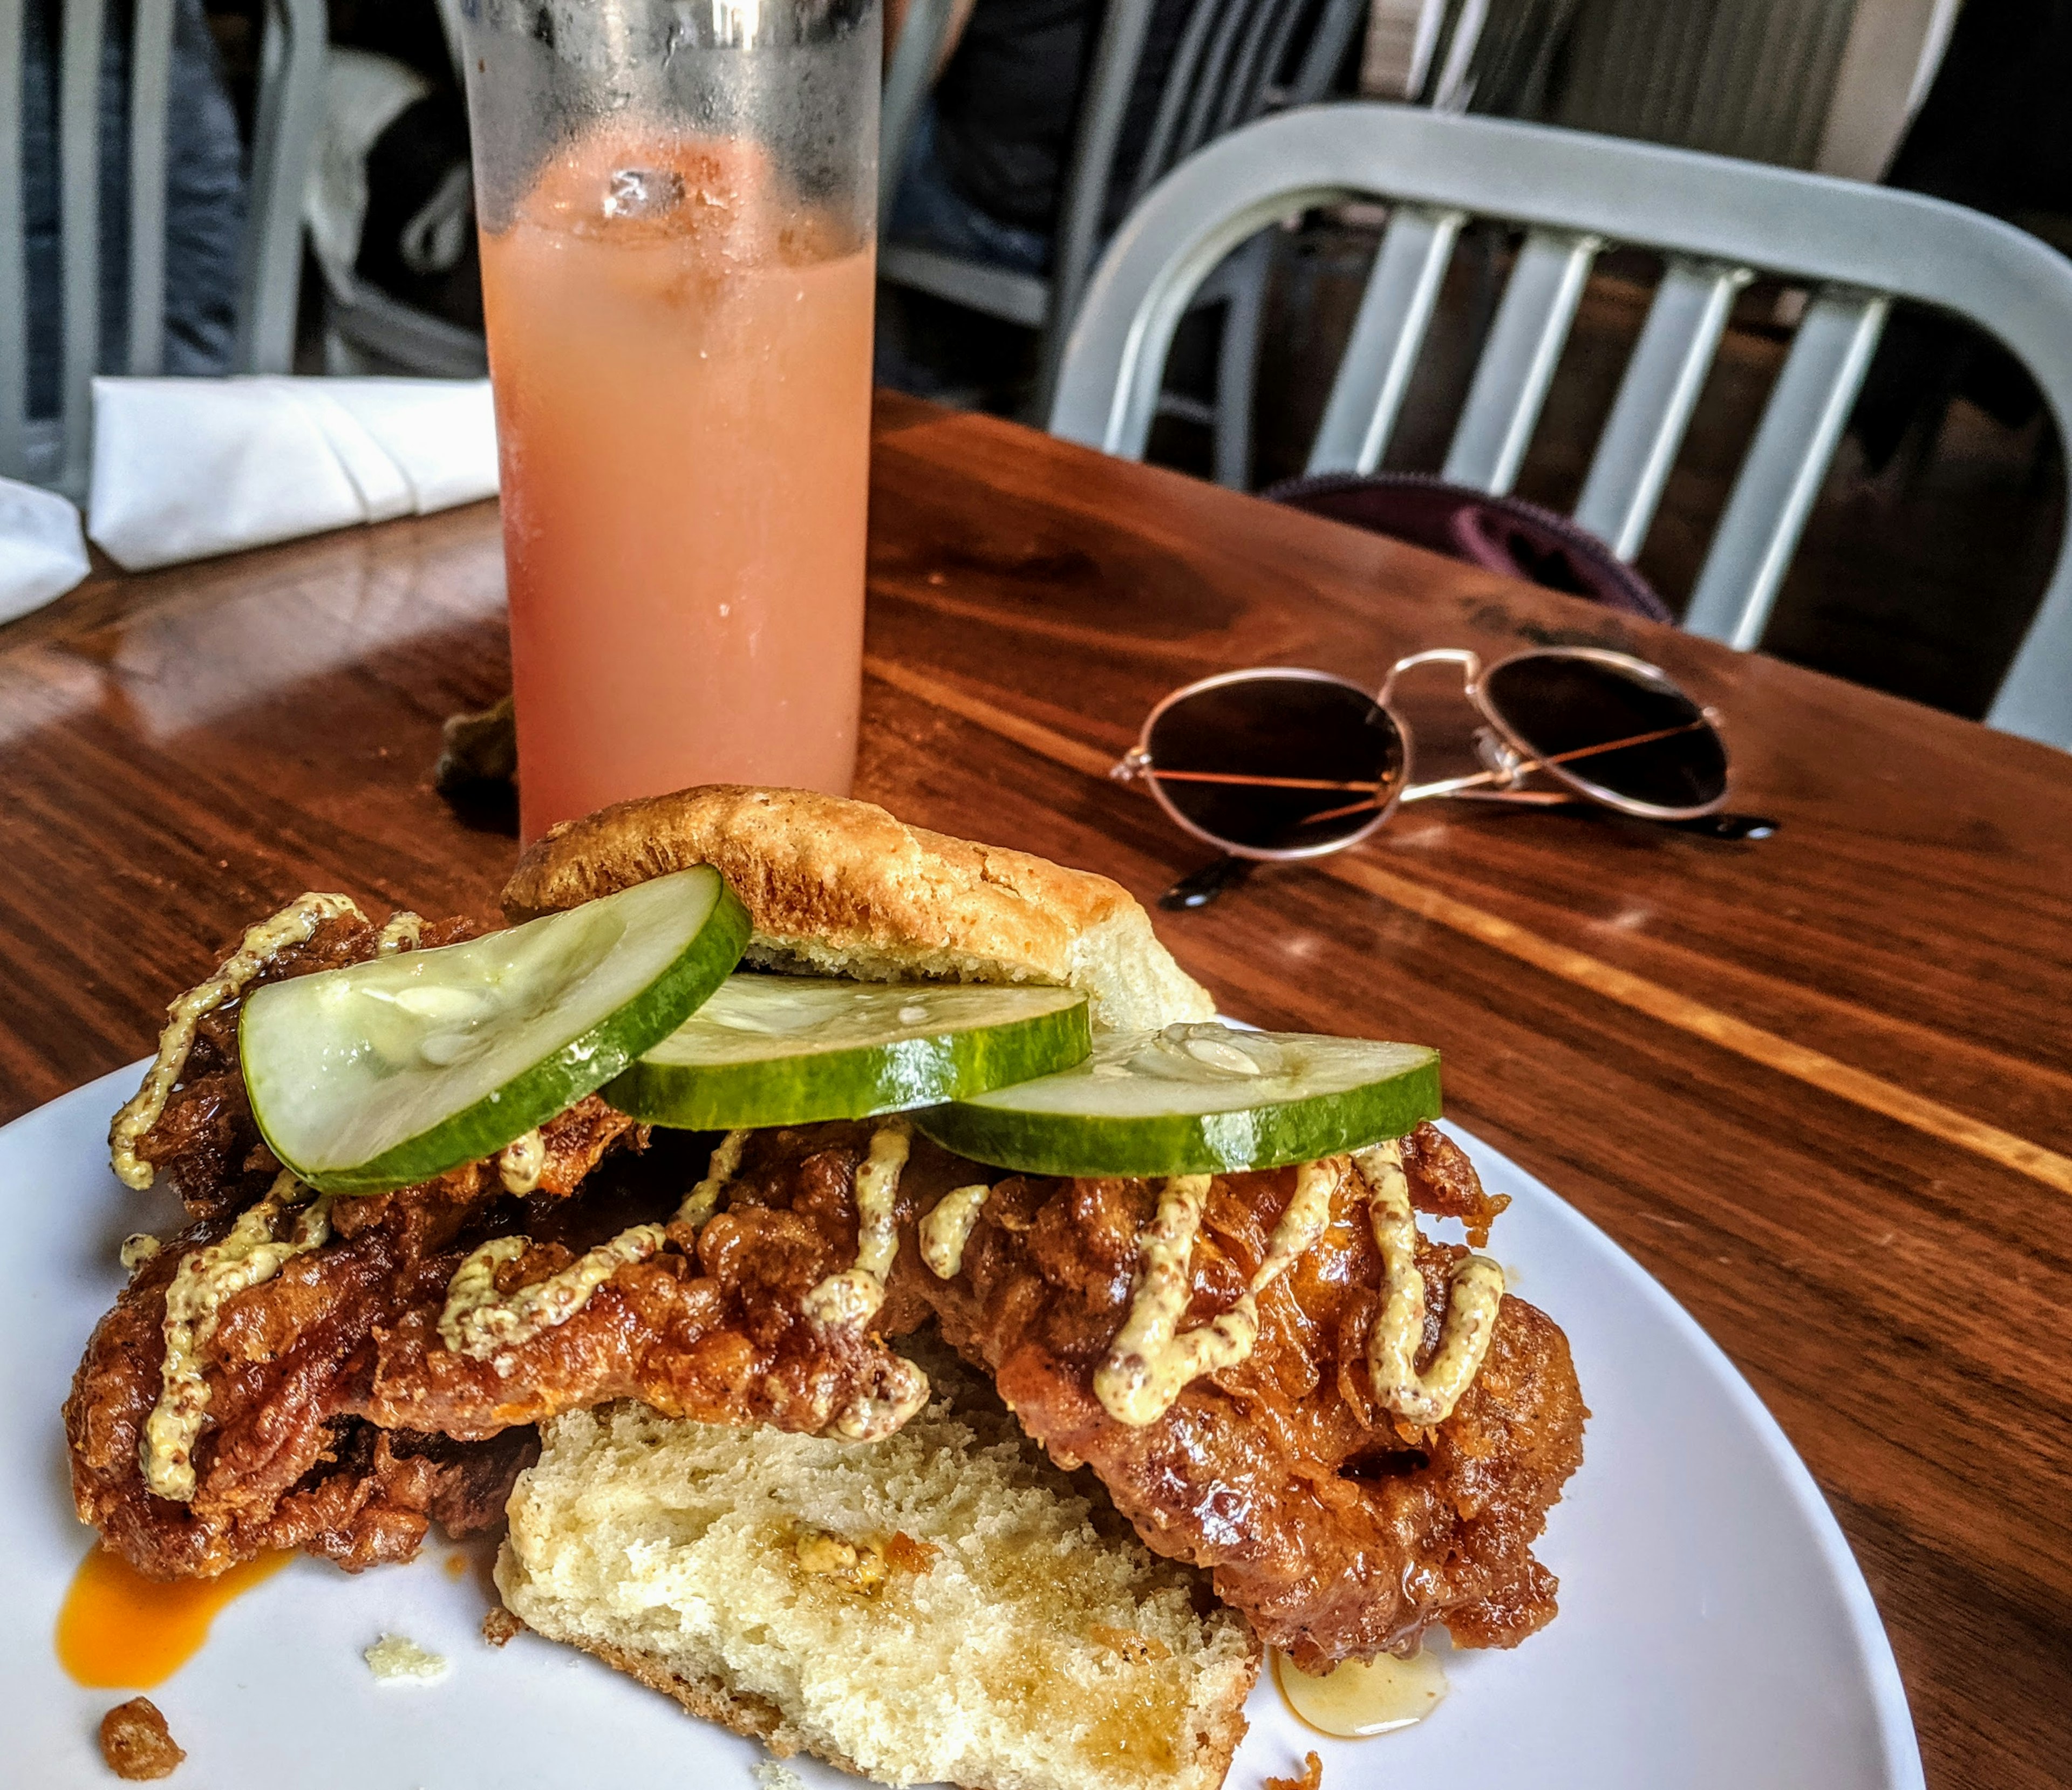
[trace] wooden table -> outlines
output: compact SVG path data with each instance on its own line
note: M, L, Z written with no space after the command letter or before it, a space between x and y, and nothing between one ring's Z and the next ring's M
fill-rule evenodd
M1604 1225L1688 1306L1750 1377L1826 1488L1891 1628L1934 1785L2058 1786L2072 1769L2072 757L1938 714L999 424L888 398L879 407L861 793L914 820L1107 871L1148 900L1204 855L1104 771L1165 689L1218 669L1272 662L1330 667L1372 684L1405 651L1555 640L1607 643L1651 655L1727 716L1741 807L1782 819L1770 841L1733 846L1610 819L1434 803L1403 811L1375 843L1314 868L1272 871L1205 913L1161 918L1163 936L1234 1013L1267 1024L1417 1037L1445 1053L1449 1111ZM252 916L309 887L489 918L514 844L461 823L430 786L441 717L498 696L508 679L495 511L485 506L143 577L105 577L0 634L0 1115L9 1118L146 1050L162 1008ZM1434 673L1420 737L1445 731L1444 674Z

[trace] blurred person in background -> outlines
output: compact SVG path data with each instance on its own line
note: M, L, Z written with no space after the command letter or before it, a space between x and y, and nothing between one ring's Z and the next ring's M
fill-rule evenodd
M304 209L317 265L334 296L349 302L360 285L370 286L413 310L475 333L483 326L466 104L438 0L329 0L330 40L324 115Z
M240 246L246 208L246 169L236 112L201 0L175 0L167 109L164 373L205 376L228 372L235 333ZM28 406L31 419L53 419L60 410L64 305L60 242L61 180L58 153L61 0L28 0L23 15L21 130L28 345ZM101 367L119 371L127 367L129 96L131 34L127 6L112 8L103 42L98 83Z
M1887 184L1956 202L2011 222L2072 256L2072 108L2065 97L2072 83L2072 0L1968 0L1959 15L1938 76L1885 176ZM2008 428L2024 428L2041 408L2041 393L2016 360L1991 339L1951 320L1906 308L1889 321L1851 423L1873 471L1906 458L1899 450L1910 437L1925 454L1934 429L1953 396L1963 396Z
M955 0L932 89L915 121L895 199L880 232L888 240L1039 277L1050 272L1053 238L1070 169L1080 103L1099 43L1103 15L1099 0ZM897 287L881 287L876 365L878 382L916 395L1009 412L1021 408L1034 374L1034 335L1017 326ZM1168 70L1195 0L1155 0L1116 152L1120 177L1109 191L1108 226L1119 223L1133 170L1148 141ZM885 37L889 54L905 21L907 0L887 0Z
M885 236L1031 274L1048 271L1053 234L1069 168L1079 106L1098 43L1103 12L1097 0L956 0L932 94L918 117ZM1155 0L1118 147L1117 167L1133 169L1148 141L1164 81L1194 0ZM886 21L888 49L905 20L906 0L889 0ZM1119 211L1124 194L1111 193L1111 208Z

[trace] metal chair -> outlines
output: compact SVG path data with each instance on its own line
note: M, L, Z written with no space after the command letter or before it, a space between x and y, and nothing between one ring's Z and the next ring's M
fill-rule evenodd
M486 335L399 300L347 271L327 269L322 306L324 371L332 376L401 376L479 379L488 373ZM458 88L466 89L462 0L434 0ZM950 0L919 0L920 4L947 7Z
M160 371L164 339L167 92L173 26L172 0L134 0L128 109L128 339L119 368L101 365L99 79L106 23L104 0L65 0L60 50L59 149L63 365L57 466L37 466L27 400L27 319L21 133L14 108L0 136L0 474L23 479L40 474L71 496L84 496L91 462L91 379L97 371L150 375ZM323 0L269 0L253 142L233 364L238 372L288 372L294 354L302 252L299 207L309 150L320 117L327 25ZM20 95L24 0L0 0L0 80Z
M1133 204L1166 172L1208 141L1281 106L1308 105L1324 96L1364 18L1367 0L1198 0L1177 46L1146 148L1134 170L1116 166L1121 135L1153 11L1153 0L1115 0L1106 8L1079 117L1056 229L1050 277L1023 274L911 244L882 243L878 265L882 278L1039 331L1038 412L1047 409L1063 338L1106 232L1112 195L1124 191ZM880 112L881 216L889 216L911 138L950 20L949 0L914 0L889 68ZM1217 409L1248 433L1249 392L1264 261L1228 269L1200 301L1229 304ZM1219 429L1219 461L1233 457L1229 431ZM1297 31L1313 18L1308 41L1297 47Z
M1879 178L1939 66L1960 0L1375 0L1360 88L1370 98L1406 100L1440 110L1527 119L1868 179Z
M1065 347L1050 425L1054 433L1128 458L1141 458L1172 334L1196 286L1233 247L1276 219L1359 196L1394 205L1309 462L1309 472L1372 470L1388 445L1457 235L1471 215L1523 226L1525 232L1444 465L1447 478L1496 493L1510 490L1526 452L1594 258L1613 240L1661 252L1667 267L1588 472L1575 517L1630 559L1644 540L1739 288L1758 271L1787 277L1813 292L1706 556L1684 622L1690 630L1746 650L1758 645L1893 301L1903 298L1954 313L2000 339L2037 381L2063 441L2072 441L2072 263L2025 233L1968 209L1909 193L1661 146L1388 105L1325 106L1268 119L1219 140L1167 176L1119 231L1092 280ZM1993 726L2072 749L2072 534L2067 535L2040 608L1987 717Z
M1873 180L1878 178L1933 78L1947 43L1959 0L1581 0L1567 55L1569 74L1552 110L1536 115L1561 125Z
M1549 83L1581 0L1372 0L1359 84L1363 97L1401 100L1443 112L1471 111L1498 116L1538 117L1548 98Z

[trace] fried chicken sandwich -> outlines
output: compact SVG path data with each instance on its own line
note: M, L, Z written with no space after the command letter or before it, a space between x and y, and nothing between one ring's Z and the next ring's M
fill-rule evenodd
M1531 1550L1580 1455L1585 1412L1564 1335L1479 1252L1503 1205L1437 1128L1437 1059L1416 1047L1231 1030L1155 938L1142 908L1108 880L908 827L870 805L784 790L712 787L622 806L560 829L526 854L504 895L509 929L367 916L345 896L310 895L251 929L213 977L176 1003L146 1082L113 1128L116 1171L133 1186L165 1176L192 1222L138 1265L89 1344L64 1410L80 1515L144 1572L208 1575L266 1549L304 1547L353 1570L412 1555L434 1519L456 1534L511 1520L498 1581L518 1617L668 1691L696 1713L890 1782L1212 1787L1223 1779L1264 1645L1308 1670L1414 1648L1441 1625L1460 1647L1511 1647L1554 1616L1556 1584ZM1460 1221L1465 1245L1426 1237L1418 1216Z

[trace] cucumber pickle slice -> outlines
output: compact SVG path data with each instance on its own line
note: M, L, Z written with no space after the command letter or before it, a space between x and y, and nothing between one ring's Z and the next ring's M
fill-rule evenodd
M944 1147L984 1164L1024 1172L1063 1176L1157 1176L1268 1168L1315 1160L1403 1135L1441 1113L1438 1053L1426 1047L1305 1034L1240 1031L1211 1022L1102 1037L1087 1061L1063 1072L916 1114L916 1127Z
M285 1166L319 1191L365 1194L420 1181L496 1152L599 1087L676 1028L730 975L750 938L750 916L715 869L701 865L646 881L599 900L446 948L404 952L261 987L245 1000L240 1024L240 1057L254 1117L269 1147Z
M1051 987L865 983L847 979L735 974L682 1025L602 1090L619 1110L645 1122L692 1130L732 1130L855 1119L960 1098L1066 1069L1087 1057L1092 1038L1084 994Z

